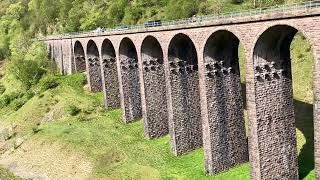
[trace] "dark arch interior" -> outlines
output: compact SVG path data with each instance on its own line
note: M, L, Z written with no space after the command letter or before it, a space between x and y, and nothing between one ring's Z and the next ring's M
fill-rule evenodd
M127 64L125 63L133 64L137 66L138 64L137 52L135 47L132 41L128 38L124 38L120 44L120 48L121 64Z
M83 47L79 41L76 41L74 48L75 67L76 72L82 72L86 71L86 68L85 55Z
M120 107L120 100L119 85L117 68L116 55L114 47L111 41L107 39L103 41L102 48L102 61L104 76L104 83L103 81L104 86L105 102L106 108L115 108Z
M102 91L102 79L101 72L99 52L97 47L94 41L92 40L91 39L88 43L87 48L87 57L88 65L89 77L90 87L92 92L97 92Z
M113 45L111 41L107 39L103 41L102 48L102 56L105 58L111 58L115 59L116 57L115 50Z
M172 139L172 149L177 156L202 146L202 129L201 122L200 103L199 86L198 63L196 49L191 39L187 36L183 34L177 34L171 41L168 52L170 69L170 77L171 91L170 95L172 100L173 118L171 119L173 126L172 136L178 137L180 138Z
M146 111L146 117L144 117L145 125L145 134L150 138L156 138L164 135L168 133L168 122L166 90L164 66L163 65L163 52L161 47L157 39L149 35L142 43L142 54L143 70L145 93Z
M299 164L299 177L303 178L314 168L313 149L313 119L308 117L312 117L312 105L304 102L293 99L293 83L292 64L290 46L294 38L297 33L297 29L284 25L278 25L268 29L261 35L256 44L254 51L254 62L257 116L258 124L257 128L259 141L264 142L261 146L260 159L262 166L272 167L270 172L262 171L263 176L272 178L276 176L291 175L295 179L298 169L296 165ZM298 158L297 151L296 131L295 128L301 131L304 135L306 139L306 143L301 150Z
M196 65L197 67L197 53L194 45L191 39L187 36L183 34L177 34L172 40L169 47L169 60L172 65L171 61L182 61L188 64L189 65ZM194 69L197 70L197 69L198 68Z
M204 51L205 62L207 63L214 62L222 63L222 67L233 68L237 72L235 73L239 73L239 61L238 52L239 44L239 40L233 33L226 31L221 30L221 31L216 32L212 35L211 35L206 44Z
M239 39L232 33L228 31L222 30L214 33L208 39L204 49L204 57L205 67L207 100L208 106L207 108L208 112L207 128L204 129L204 134L211 134L206 138L204 140L206 145L211 144L211 145L205 148L206 170L211 174L215 174L228 169L237 165L248 161L248 152L244 116L243 101L241 93L241 86L238 51L239 51Z
M161 47L157 39L151 36L149 36L143 41L142 48L142 55L144 56L143 61L144 63L142 64L146 65L148 63L154 64L153 63L149 61L153 59L157 59L157 63L162 64L163 64L163 52Z
M87 55L91 57L99 57L99 53L96 43L92 40L91 39L88 43L87 48Z
M139 74L138 65L138 61L137 52L135 47L132 41L128 38L125 38L121 41L119 50L120 54L120 61L122 81L124 100L124 105L125 109L124 118L126 122L130 122L134 120L138 119L142 117L141 103L140 88Z

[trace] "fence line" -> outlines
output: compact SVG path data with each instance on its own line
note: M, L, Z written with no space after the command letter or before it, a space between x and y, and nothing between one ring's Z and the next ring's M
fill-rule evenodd
M44 38L44 39L65 38L76 36L94 36L105 35L109 32L128 30L133 30L148 29L148 27L164 27L181 25L185 25L194 23L198 23L215 20L239 17L247 17L277 12L289 12L297 10L309 9L320 8L320 0L314 0L316 1L311 1L300 3L294 3L289 5L285 5L275 6L267 8L252 9L250 10L227 13L216 15L194 16L196 17L173 20L164 21L160 22L151 22L146 28L145 24L133 25L125 25L107 29L103 32L75 32L58 35L51 35Z

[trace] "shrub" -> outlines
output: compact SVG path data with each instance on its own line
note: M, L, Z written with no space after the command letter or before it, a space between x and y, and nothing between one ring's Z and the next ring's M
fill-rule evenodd
M8 73L12 74L17 80L18 80L28 89L33 85L37 84L38 82L41 78L48 70L49 64L49 59L48 61L46 46L41 42L35 42L30 45L32 46L28 46L27 47L28 43L24 43L26 44L21 46L24 47L20 49L16 48L11 58L11 61L8 66Z
M12 102L12 106L15 111L19 110L26 102L24 99L17 99Z
M58 78L52 75L48 75L50 76L46 76L39 81L39 83L40 91L43 92L49 89L51 89L56 88L59 84Z
M34 97L35 93L31 90L28 90L24 95L25 99L28 100L29 100Z
M13 101L19 98L23 97L24 94L20 92L13 92L9 94L4 94L0 99L0 108L6 107L7 106Z
M3 108L10 104L11 100L9 96L7 95L5 95L1 97L0 100L0 108Z
M72 116L76 116L78 114L80 114L78 113L82 110L81 109L74 105L71 105L67 107L66 110L68 113L69 114Z

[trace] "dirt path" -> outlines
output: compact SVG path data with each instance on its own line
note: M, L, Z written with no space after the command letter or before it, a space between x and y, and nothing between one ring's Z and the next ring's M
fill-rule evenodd
M84 179L88 179L91 173L92 169L92 165L90 161L84 156L79 154L72 150L67 145L63 145L57 142L50 142L30 140L24 143L20 148L11 154L5 154L0 157L0 164L8 169L17 176L26 179L44 180L51 179L63 179L67 180L75 179L79 180Z

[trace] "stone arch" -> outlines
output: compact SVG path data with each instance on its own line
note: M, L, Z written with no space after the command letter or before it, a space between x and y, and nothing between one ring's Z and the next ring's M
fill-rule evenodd
M166 86L165 72L164 69L163 52L160 44L156 38L152 36L147 36L144 40L142 44L141 51L142 62L143 66L144 92L144 96L141 101L145 101L145 109L143 115L144 122L145 126L145 136L149 138L156 138L168 134L168 113L167 109Z
M74 47L74 55L75 67L75 71L78 72L84 72L86 71L86 67L85 54L84 49L81 43L82 42L76 41Z
M116 55L114 47L111 41L107 39L105 39L102 44L101 50L102 64L102 71L103 75L102 79L105 99L105 105L107 109L112 108L117 108L121 106L120 103L120 99L119 84L117 66Z
M241 87L239 63L238 51L239 47L239 40L234 34L229 31L223 30L219 30L215 32L207 39L203 54L205 67L205 80L206 96L208 105L207 109L208 113L208 119L204 119L203 126L204 131L205 167L207 172L212 175L218 173L245 162L248 161L248 150L246 138L243 103L241 93Z
M138 58L136 48L134 44L131 39L127 38L123 38L121 42L120 41L119 52L120 64L122 84L123 98L122 97L124 108L124 121L129 122L133 121L142 117L141 99L140 88L139 74L138 63Z
M169 124L171 139L171 144L173 152L177 155L180 155L193 150L202 146L202 127L201 122L200 101L199 84L198 63L197 52L194 44L188 36L184 34L177 34L172 39L169 46L168 55L170 72L169 77L171 89L169 96L172 102L172 111L169 120Z
M87 45L87 54L88 72L88 79L90 87L90 90L93 92L98 92L102 91L102 77L101 72L99 51L96 44L93 40L89 40L88 44Z
M253 125L252 129L257 132L252 138L259 142L259 147L258 152L251 152L251 154L258 153L259 159L250 158L251 164L255 164L259 160L260 169L253 169L253 172L260 172L260 174L255 174L266 179L271 178L275 178L298 179L298 158L296 136L296 117L293 100L292 72L290 46L294 37L299 30L293 26L285 25L273 25L267 29L260 35L255 44L253 52L254 76L256 119Z

